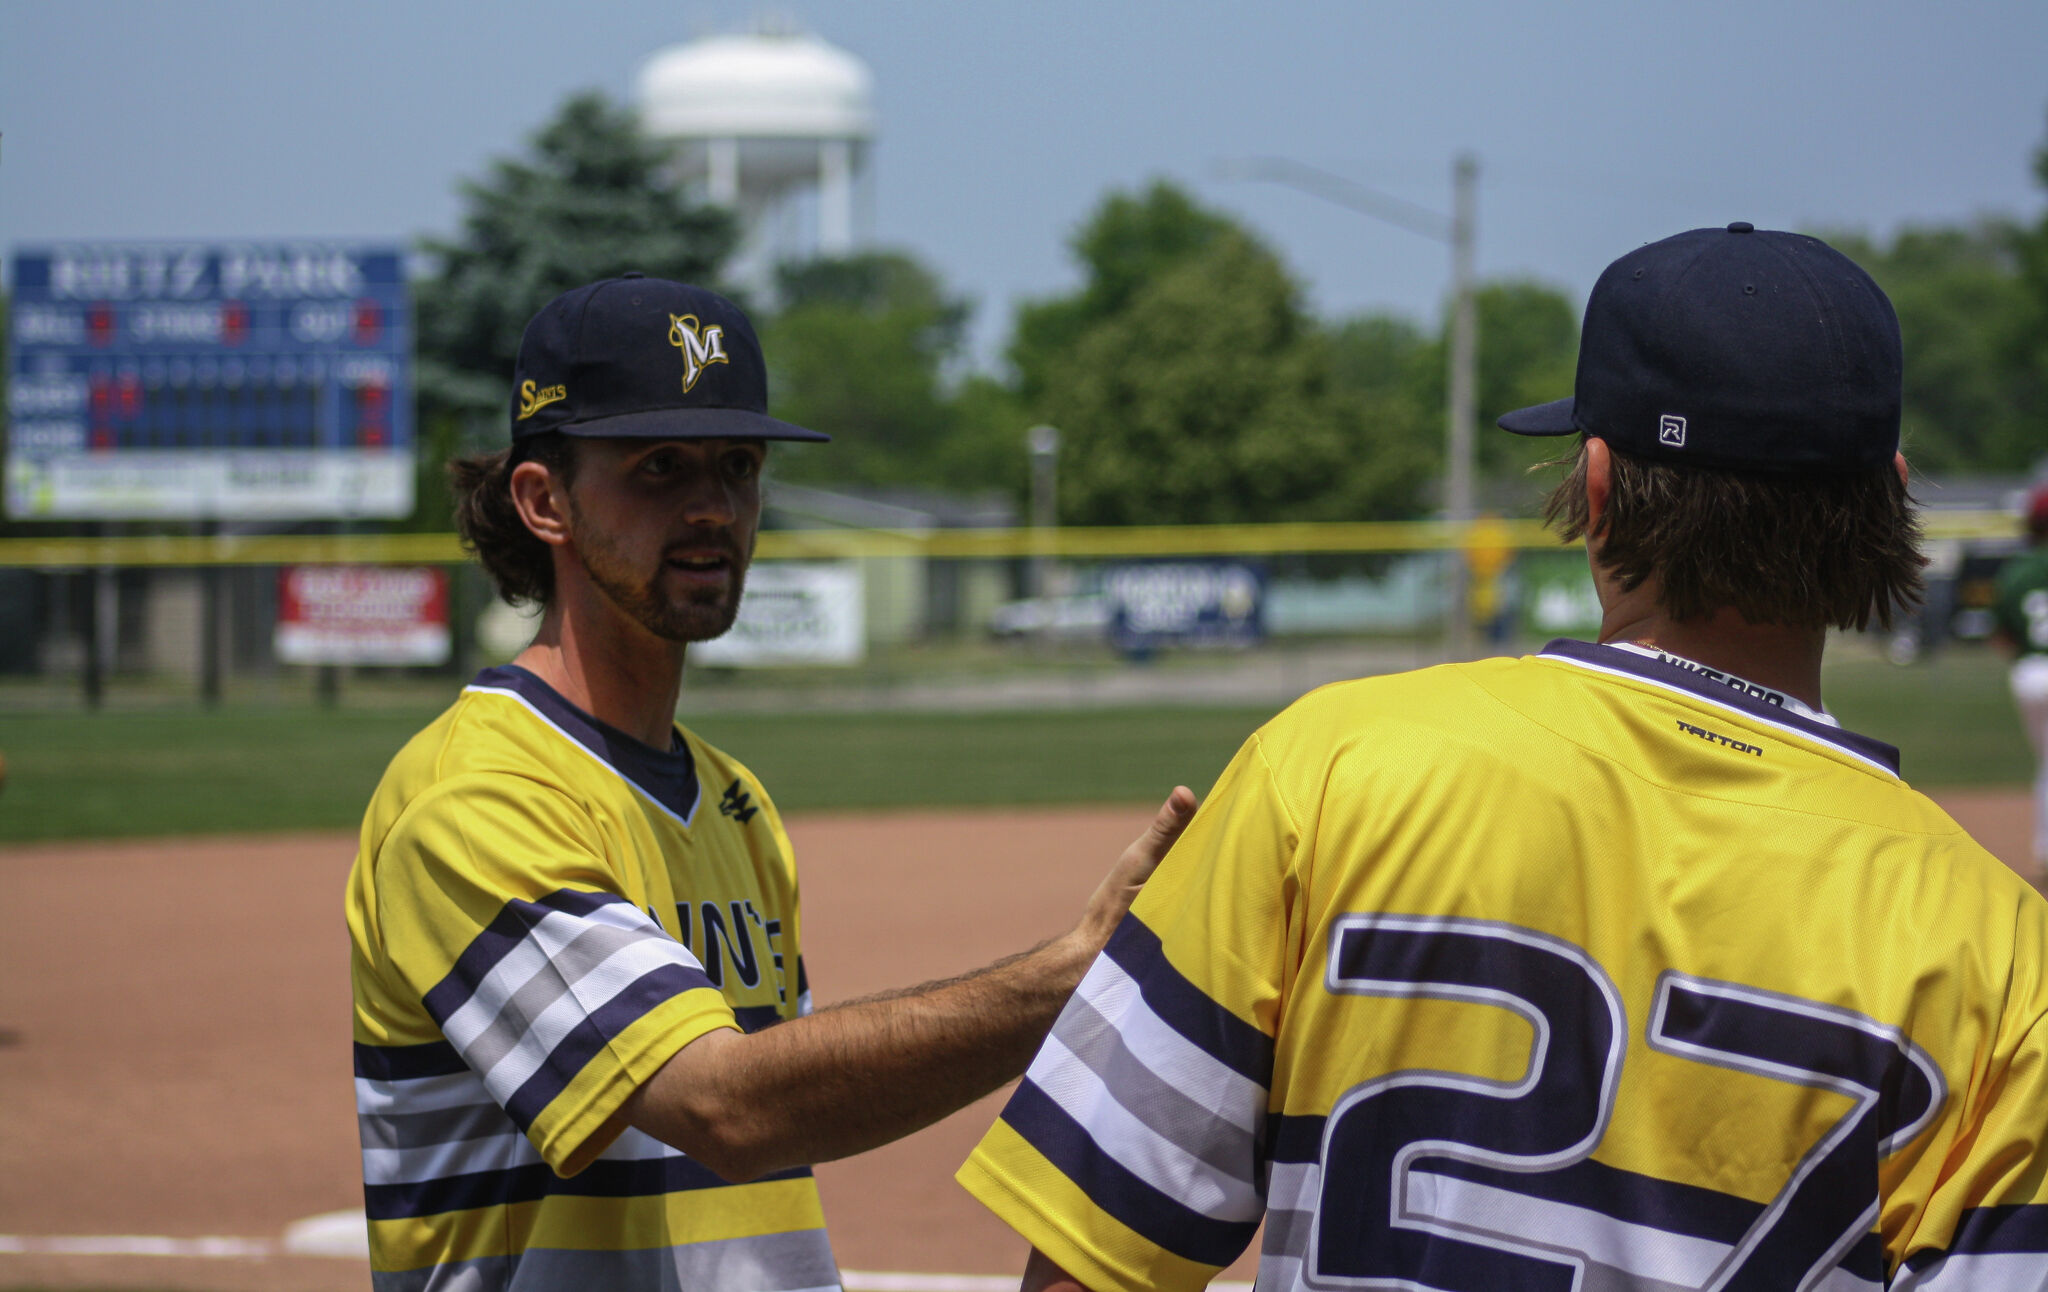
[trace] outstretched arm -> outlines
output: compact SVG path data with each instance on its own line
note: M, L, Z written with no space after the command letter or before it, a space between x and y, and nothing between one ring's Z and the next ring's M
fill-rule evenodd
M688 1153L727 1179L745 1180L785 1167L834 1159L879 1146L929 1125L1021 1074L1093 958L1193 815L1196 799L1186 787L1176 787L1145 831L1127 848L1098 887L1077 927L1059 938L961 977L857 1000L748 1035L721 1029L689 1043L623 1105L619 1119Z

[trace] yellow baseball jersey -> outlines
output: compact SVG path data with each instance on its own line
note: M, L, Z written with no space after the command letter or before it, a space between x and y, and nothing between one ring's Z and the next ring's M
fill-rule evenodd
M808 1011L794 866L785 829L763 789L746 769L678 726L672 750L656 750L580 711L526 670L490 668L395 758L369 804L347 893L354 1002L354 1070L375 1286L379 1290L625 1288L788 1290L838 1287L815 1184L807 1168L736 1186L641 1131L599 1134L629 1095L685 1044L716 1028L756 1029Z
M2048 1289L2048 905L1898 776L1897 754L1774 692L1685 662L1563 641L1539 654L1340 684L1309 695L1251 737L1096 963L959 1180L1021 1234L1092 1289L1198 1288L1243 1251L1263 1219L1260 1290L1974 1289Z

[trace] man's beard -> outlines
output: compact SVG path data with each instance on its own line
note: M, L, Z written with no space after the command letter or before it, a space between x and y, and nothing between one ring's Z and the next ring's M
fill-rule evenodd
M579 557L593 584L627 615L652 634L668 641L685 644L718 638L733 626L740 603L749 553L740 553L732 544L729 530L720 536L727 549L729 583L724 590L694 589L679 600L666 595L659 586L667 568L665 551L653 574L640 580L602 528L590 525L572 504L571 515Z

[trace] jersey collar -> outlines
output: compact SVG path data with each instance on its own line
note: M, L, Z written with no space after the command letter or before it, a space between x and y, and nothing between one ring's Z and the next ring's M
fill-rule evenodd
M1843 729L1832 717L1780 692L1660 651L1559 639L1544 647L1540 656L1603 672L1631 677L1737 712L1757 722L1822 743L1897 778L1900 774L1900 753L1895 746Z
M1720 683L1735 691L1796 715L1839 729L1841 724L1823 709L1817 709L1793 695L1708 666L1660 648L1635 642L1616 641L1607 646L1673 665L1707 680Z
M579 709L530 671L512 664L483 669L465 690L502 695L515 700L662 808L682 825L689 826L699 801L700 790L693 759L679 731L673 733L673 749L661 751Z

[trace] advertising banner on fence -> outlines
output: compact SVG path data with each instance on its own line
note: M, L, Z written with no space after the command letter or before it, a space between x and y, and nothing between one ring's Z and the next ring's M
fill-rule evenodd
M450 654L448 578L445 570L432 567L323 566L285 566L280 572L275 648L279 661L292 664L437 665L447 662Z
M865 642L863 583L860 566L853 562L805 563L779 561L755 565L747 575L744 599L734 627L722 637L690 646L688 662L717 667L743 667L856 664L863 658Z
M1240 561L1150 561L1113 565L1105 569L1103 586L1111 607L1110 628L1111 643L1122 652L1140 652L1167 645L1240 646L1252 644L1263 636L1264 576L1258 568Z

